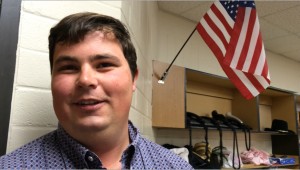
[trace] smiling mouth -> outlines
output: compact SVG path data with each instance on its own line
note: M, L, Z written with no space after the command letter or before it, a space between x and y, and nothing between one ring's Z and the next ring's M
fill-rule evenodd
M74 103L77 105L82 106L95 105L101 103L100 101L94 100L83 100L85 101L81 101Z
M74 105L75 106L82 111L87 112L93 112L100 109L103 105L105 101L93 99L83 99L79 100L73 103Z

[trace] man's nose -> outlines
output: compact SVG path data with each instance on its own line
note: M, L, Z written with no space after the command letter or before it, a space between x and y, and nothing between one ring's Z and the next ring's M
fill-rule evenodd
M81 70L77 80L76 85L83 88L95 88L97 87L97 83L98 83L96 75L95 70L91 69L93 68L87 67L83 67Z

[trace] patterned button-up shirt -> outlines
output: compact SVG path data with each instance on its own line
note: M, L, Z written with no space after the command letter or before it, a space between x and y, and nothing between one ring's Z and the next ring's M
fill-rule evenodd
M0 169L14 168L31 169L81 169L85 168L96 169L104 169L100 160L95 153L89 150L67 134L65 130L60 125L58 129L35 140L12 152L4 156L0 157ZM123 153L121 159L122 169L192 169L191 165L169 150L142 137L137 129L129 121L129 132L131 143Z

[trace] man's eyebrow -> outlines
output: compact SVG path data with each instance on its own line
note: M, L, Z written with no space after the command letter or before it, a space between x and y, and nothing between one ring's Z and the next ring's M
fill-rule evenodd
M54 63L57 64L63 62L77 62L77 59L75 57L69 56L59 56L57 60L56 59Z
M98 60L102 60L107 59L117 62L120 62L119 58L113 55L109 54L97 54L90 57L90 59L91 62Z

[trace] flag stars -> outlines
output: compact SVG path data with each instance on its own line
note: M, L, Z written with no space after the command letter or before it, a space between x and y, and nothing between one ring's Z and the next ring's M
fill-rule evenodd
M255 8L254 3L254 1L250 0L232 0L226 1L220 0L222 1L219 1L227 12L232 19L235 20L239 8L243 8L247 7L251 8Z

